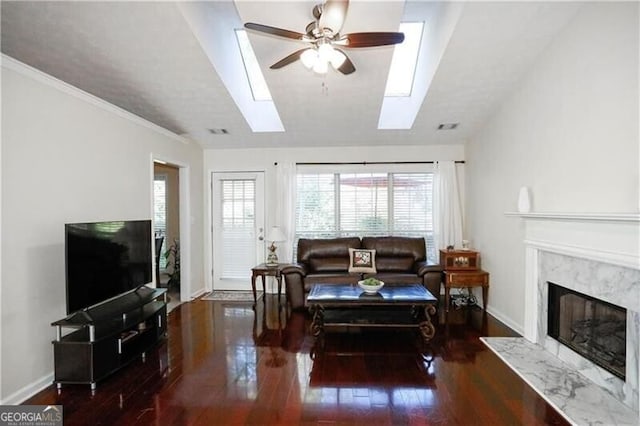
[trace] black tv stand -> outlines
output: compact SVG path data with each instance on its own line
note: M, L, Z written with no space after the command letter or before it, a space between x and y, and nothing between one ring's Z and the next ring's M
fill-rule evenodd
M73 313L65 318L52 323L56 328L56 339L53 343L54 351L54 382L59 390L63 384L89 384L95 391L97 382L140 356L144 359L146 351L161 340L166 339L167 321L166 289L156 289L143 286L87 309ZM63 328L76 329L63 336Z

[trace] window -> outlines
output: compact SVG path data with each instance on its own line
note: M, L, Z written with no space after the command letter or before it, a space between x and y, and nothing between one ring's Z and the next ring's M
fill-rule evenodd
M167 194L166 190L167 184L167 174L156 174L154 177L154 231L156 236L162 236L166 238L167 210ZM159 268L163 270L166 269L167 260L163 254L160 256ZM165 241L162 248L163 253L166 251L167 242Z
M256 220L255 213L256 203L255 199L256 185L255 179L230 179L228 180L220 180L221 210L221 225L222 247L224 247L221 277L229 279L245 279L248 270L255 265L255 234Z
M433 239L432 202L433 173L391 172L353 173L331 173L301 172L297 177L296 238L327 238L353 236L383 236L388 235L425 237L427 244L427 256L430 261L437 261Z
M396 96L410 96L413 86L418 57L420 49L424 23L422 22L402 22L399 29L405 36L404 42L395 46L386 86L385 91L385 97Z
M271 94L263 75L252 47L247 34L245 30L235 30L236 36L238 41L242 58L247 76L254 100L257 101L272 101Z

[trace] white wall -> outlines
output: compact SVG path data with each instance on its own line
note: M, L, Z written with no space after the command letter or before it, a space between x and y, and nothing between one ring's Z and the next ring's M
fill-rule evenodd
M555 212L637 212L639 207L638 60L639 54L638 3L589 3L584 5L577 15L544 52L512 95L486 124L483 130L466 144L467 223L473 245L481 251L483 268L491 273L490 310L520 331L523 325L524 260L523 225L521 219L504 217L504 211L515 211L519 186L531 187L533 211Z
M290 162L302 163L327 162L384 162L454 160L464 160L464 145L435 145L411 146L399 145L402 141L392 140L389 146L325 148L291 148L204 150L204 167L207 178L210 183L212 172L247 171L263 171L265 176L265 220L267 227L280 224L275 217L275 206L273 202L277 199L275 183L276 177L276 169L275 162L283 163ZM207 272L212 270L212 246L210 232L205 239L205 254L208 264ZM209 191L208 210L205 220L206 229L211 229L211 195ZM207 288L211 288L212 277L210 273L206 273ZM464 192L464 171L462 167L460 173L461 185Z
M202 250L202 214L203 210L202 149L193 143L185 143L174 135L10 59L3 56L2 81L2 261L1 291L2 381L0 400L4 403L17 403L51 381L53 369L53 350L51 342L55 337L55 330L49 323L65 316L64 223L109 220L152 218L152 156L159 156L189 167L191 178L191 263L192 291L197 292L203 285Z

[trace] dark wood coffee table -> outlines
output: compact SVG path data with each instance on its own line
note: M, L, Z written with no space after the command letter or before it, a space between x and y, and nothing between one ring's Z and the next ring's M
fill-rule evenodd
M435 335L435 329L430 317L436 313L437 298L432 295L422 284L387 284L375 294L368 294L355 284L328 284L320 283L314 284L306 299L307 305L312 315L311 333L318 340L323 341L325 327L333 326L356 327L412 327L418 329L424 342L428 343Z

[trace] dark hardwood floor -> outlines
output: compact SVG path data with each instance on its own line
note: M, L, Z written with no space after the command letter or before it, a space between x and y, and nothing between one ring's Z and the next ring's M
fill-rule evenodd
M250 303L215 302L198 300L178 306L169 316L169 340L147 354L146 361L136 361L99 384L94 395L86 385L65 385L59 393L53 385L29 399L25 404L63 404L65 425L243 425L347 424L380 425L519 425L568 424L563 418L478 340L480 336L514 336L513 332L490 316L483 322L481 311L471 311L468 324L451 325L448 338L442 325L438 330L428 354L420 355L416 347L416 335L411 331L374 330L328 333L324 350L311 358L313 339L308 333L309 318L303 313L278 314L276 298L268 295L264 303L259 301L255 313Z

